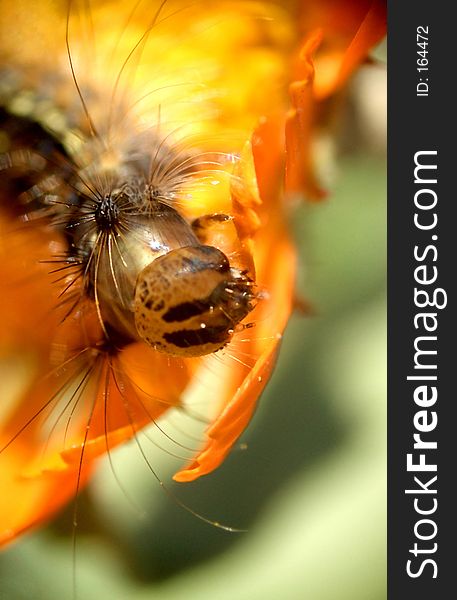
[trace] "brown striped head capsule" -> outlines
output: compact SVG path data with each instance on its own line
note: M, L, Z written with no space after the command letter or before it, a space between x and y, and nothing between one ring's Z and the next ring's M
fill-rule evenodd
M150 345L159 351L175 356L195 357L212 353L224 347L231 339L235 330L240 328L240 323L254 307L256 299L252 280L244 273L230 267L229 261L223 252L212 246L198 245L175 249L157 258L142 270L138 277L135 289L134 306L135 325L139 336Z

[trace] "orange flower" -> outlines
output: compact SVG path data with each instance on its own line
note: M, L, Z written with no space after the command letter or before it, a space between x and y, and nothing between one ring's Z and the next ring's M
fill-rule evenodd
M17 373L1 416L0 453L0 544L46 519L80 490L89 477L95 460L177 406L184 410L191 385L196 396L209 398L215 412L200 452L173 477L178 481L191 481L218 468L248 423L273 369L280 339L292 308L296 258L287 230L284 192L316 197L322 194L313 174L310 146L318 103L339 88L384 32L384 6L379 2L342 2L290 3L288 11L270 2L151 3L144 7L93 1L90 16L86 7L71 6L68 33L71 74L66 50L66 12L56 3L40 3L32 11L25 0L0 4L0 24L5 33L0 46L0 64L7 84L1 89L4 183L1 187L0 291L4 324L0 336L0 353ZM215 355L199 356L190 350L160 352L160 344L143 342L131 294L138 289L146 236L168 250L201 244L222 250L231 267L223 301L235 311L245 310L224 333L227 342ZM123 208L101 202L121 186L117 199L132 195L129 169L146 161L149 169L148 194L162 194L162 205L171 207L160 223L144 208L125 214L124 229L110 230ZM195 299L178 304L203 311L197 288L215 273L206 267L190 289ZM212 323L221 296L211 296L217 299L200 325L213 341ZM162 296L173 310L181 290L171 284L172 294ZM118 182L126 172L130 192ZM238 305L225 296L240 292ZM149 312L147 322L158 320ZM158 271L162 282L167 271Z

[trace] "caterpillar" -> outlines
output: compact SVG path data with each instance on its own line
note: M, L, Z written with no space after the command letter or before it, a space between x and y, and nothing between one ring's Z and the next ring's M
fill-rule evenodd
M252 137L261 116L287 96L281 86L285 59L278 59L277 47L290 48L291 39L276 32L290 17L274 4L216 2L208 4L166 1L158 2L42 2L30 12L23 3L1 5L1 26L8 30L14 22L15 35L4 36L0 50L0 127L1 293L6 325L1 342L2 356L23 357L29 368L24 384L2 420L0 455L11 491L11 504L20 503L21 509L8 512L1 539L4 543L49 517L70 498L76 498L92 472L95 460L126 440L136 439L143 428L152 423L170 442L175 438L156 422L174 409L210 424L201 449L174 477L185 482L210 472L221 463L248 422L273 367L277 347L290 310L296 256L286 234L285 217L273 200L279 197L279 177L274 177L264 202L260 197ZM229 57L241 48L244 58L256 68L244 78ZM191 405L205 397L210 414L202 416ZM268 281L277 282L274 294Z

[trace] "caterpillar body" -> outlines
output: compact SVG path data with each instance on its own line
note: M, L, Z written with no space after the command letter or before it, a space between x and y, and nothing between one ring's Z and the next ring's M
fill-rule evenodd
M118 138L112 124L104 126L110 133L96 131L83 97L80 118L83 124L85 116L91 136L65 125L73 140L78 135L77 151L52 133L52 119L45 113L51 132L43 129L33 112L46 100L37 97L34 104L29 94L29 115L14 115L21 105L15 93L2 109L1 124L8 152L3 154L2 194L15 212L20 204L21 219L28 221L44 220L63 234L67 246L61 263L79 271L67 282L68 290L65 295L71 311L76 309L82 296L94 301L105 339L119 345L142 339L159 351L175 356L200 356L219 350L228 343L241 322L254 307L257 296L254 286L254 273L234 267L221 250L201 243L202 221L207 227L231 219L228 215L216 214L192 223L180 213L179 204L192 202L189 188L201 186L208 175L208 163L215 172L219 166L219 158L188 149L179 151L154 130ZM153 289L157 302L151 307L151 294ZM79 290L75 294L75 281L82 279ZM172 268L174 277L166 277Z
M0 4L0 25L13 32L0 42L0 292L7 325L0 337L0 352L32 363L23 387L0 421L0 461L14 464L13 482L25 510L12 513L0 543L53 514L68 498L75 497L90 475L95 460L126 440L134 438L150 423L172 443L176 440L156 423L173 408L213 428L201 435L201 451L184 457L188 462L174 478L188 482L217 468L248 423L274 365L276 352L291 306L295 253L289 242L281 209L275 204L280 185L275 168L264 190L268 203L261 202L252 139L260 116L284 96L280 81L285 67L272 48L291 45L275 32L285 16L279 7L248 2L187 3L179 0L121 3L110 1L40 3L32 12L20 1ZM245 78L228 58L239 48L256 68ZM34 509L35 497L27 491L37 485L44 504L41 512ZM191 407L204 401L210 408L205 416ZM270 295L269 280L277 282L278 293ZM267 95L260 87L268 81Z

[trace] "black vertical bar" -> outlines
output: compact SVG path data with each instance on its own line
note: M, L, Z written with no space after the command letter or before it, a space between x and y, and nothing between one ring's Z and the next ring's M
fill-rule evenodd
M390 0L388 17L388 295L389 441L388 462L388 597L392 600L446 599L455 596L457 576L457 467L457 397L455 380L457 376L456 278L457 206L456 178L457 172L457 97L453 91L456 75L456 23L452 16L454 3L419 0ZM421 471L407 468L407 454L414 465L423 463L436 467L436 471ZM415 297L415 288L429 294L430 306L417 306L426 303L425 293ZM425 441L437 444L437 448L419 446ZM417 348L437 353L416 355ZM409 377L436 377L436 379L406 379ZM415 157L420 166L415 177ZM432 387L436 388L437 398L434 402ZM437 168L423 169L422 164Z

